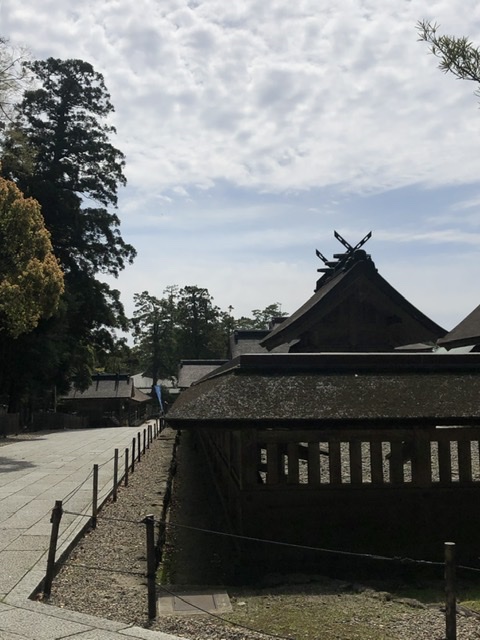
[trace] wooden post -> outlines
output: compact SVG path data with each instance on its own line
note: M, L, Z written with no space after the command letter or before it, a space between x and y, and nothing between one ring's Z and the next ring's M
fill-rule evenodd
M118 466L119 454L119 450L116 448L114 451L114 457L113 480L113 494L112 492L113 501L116 502L117 500L118 477Z
M446 619L446 640L457 640L456 627L456 586L455 547L455 543L450 542L446 542L444 546L445 558L445 575Z
M135 468L136 450L135 451L136 443L136 439L135 436L132 440L132 457L131 468L131 472L134 473Z
M61 500L57 500L53 509L52 512L50 521L52 525L49 550L48 554L46 574L43 586L43 591L45 596L50 596L53 579L54 575L56 551L58 538L59 528L63 512Z
M92 521L91 519L92 526L95 530L97 524L98 502L98 474L99 468L98 464L94 464L93 469L93 485L92 508Z
M140 462L141 458L141 436L140 432L137 432L138 454L138 462Z
M127 487L128 486L129 470L129 451L128 446L125 450L125 465L124 482L124 486Z
M157 615L157 606L155 573L156 569L155 554L154 515L150 514L145 517L144 522L146 526L146 545L147 567L148 606L148 615L149 619L154 619Z
M145 455L146 449L146 430L144 427L143 432L143 455Z

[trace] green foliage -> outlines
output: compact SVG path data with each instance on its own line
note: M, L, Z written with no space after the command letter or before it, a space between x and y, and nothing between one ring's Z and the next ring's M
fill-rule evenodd
M37 382L48 389L53 383L62 388L71 379L81 388L88 383L90 373L103 352L111 353L116 343L111 329L127 330L128 324L118 292L96 278L99 273L117 275L135 257L135 249L123 240L119 230L120 222L114 210L117 205L117 189L126 182L123 172L125 161L123 154L113 146L110 140L116 130L107 122L113 108L102 77L89 63L79 60L61 60L50 58L44 61L27 62L24 67L35 81L35 89L27 90L17 108L16 117L6 130L2 150L2 170L5 176L14 181L25 194L39 201L54 250L65 273L65 292L61 308L51 322L40 324L36 333L38 351L45 354L48 364ZM19 384L23 376L16 363L28 358L17 352L17 359L3 362L4 371L8 366L13 384ZM32 345L23 340L21 346L32 350ZM7 344L3 345L6 354L12 353Z
M268 329L270 323L273 318L282 317L289 315L281 310L281 304L277 302L269 305L262 310L257 310L259 309L252 310L252 318L250 318L243 316L238 320L235 321L235 328L242 329Z
M108 349L98 351L95 355L96 359L95 366L95 372L124 373L134 374L139 371L140 364L138 358L134 353L132 349L128 344L126 338L115 338Z
M145 292L134 295L135 309L132 321L134 329L135 353L142 365L144 372L156 381L163 378L174 378L177 373L179 361L183 359L204 359L225 357L227 342L223 332L222 315L219 308L213 305L212 298L206 289L195 286L187 286L181 289L176 286L170 286L164 292L164 297L160 299Z
M417 23L417 30L419 34L419 39L426 42L429 46L430 52L439 59L439 68L445 73L452 73L456 78L480 82L480 49L474 46L468 37L458 37L446 35L441 35L438 33L439 25L425 20ZM476 90L476 95L480 97L480 90Z
M135 256L134 248L123 241L120 233L118 216L106 208L117 206L117 188L127 182L123 173L125 162L124 155L111 144L110 138L115 132L115 128L102 121L114 110L102 76L89 64L80 60L61 60L50 58L45 61L35 61L24 65L42 87L27 91L18 109L18 116L7 132L3 154L3 169L6 176L16 181L25 194L33 196L40 202L47 227L51 233L55 253L68 270L80 269L92 275L101 272L117 275ZM83 207L85 200L98 206ZM25 146L30 151L25 159Z
M14 338L35 328L42 317L47 318L53 315L57 309L63 289L63 273L53 252L49 234L45 227L38 202L32 199L26 199L13 182L0 178L0 274L0 331L4 330Z
M232 306L225 312L216 306L208 290L194 285L182 287L174 286L167 287L162 298L158 298L145 291L134 296L135 304L134 316L132 320L135 344L134 351L144 372L155 380L176 377L180 360L185 359L226 359L229 355L229 337L236 328L257 329L265 329L272 317L286 315L277 303L268 306L263 310L253 310L253 318L243 317L236 321L231 314Z
M143 368L143 372L153 378L153 384L157 384L158 378L166 378L174 376L176 352L176 339L174 330L175 320L171 305L176 293L172 290L167 298L160 299L151 295L146 291L140 294L135 294L134 298L135 306L134 316L132 320L134 331L134 338L136 347L135 352Z
M207 359L224 357L225 347L222 343L221 332L221 310L213 304L213 299L207 289L194 286L186 286L179 291L179 297L177 305L178 345L180 358Z

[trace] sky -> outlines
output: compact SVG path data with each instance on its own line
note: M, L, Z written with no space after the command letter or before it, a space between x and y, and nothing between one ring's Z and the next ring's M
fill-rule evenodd
M112 142L126 155L127 186L120 191L118 211L123 238L138 250L136 262L110 283L121 292L127 315L133 315L133 294L145 291L160 297L168 285L207 287L217 305L239 317L278 301L286 313L293 313L312 293L322 264L315 254L316 248L328 258L343 249L332 235L335 229L354 245L371 230L373 236L366 246L382 276L419 309L449 331L480 303L480 113L475 84L441 73L426 44L418 41L417 21L425 19L439 23L441 33L467 37L480 46L480 3L476 0L217 0L0 0L0 35L28 49L32 58L82 58L103 74L115 111L112 121L118 132Z

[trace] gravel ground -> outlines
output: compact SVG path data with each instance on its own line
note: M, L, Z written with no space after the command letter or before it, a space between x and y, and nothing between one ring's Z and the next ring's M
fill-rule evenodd
M145 528L141 521L148 512L160 517L175 436L168 428L153 444L131 476L128 488L120 488L117 502L106 504L99 516L97 529L89 533L78 545L54 581L50 602L54 605L128 623L145 626L194 640L261 640L270 636L232 626L206 615L176 616L161 616L152 624L148 623L145 571ZM415 601L396 599L390 593L319 577L306 585L307 577L293 580L299 584L260 586L256 589L235 587L227 588L234 610L229 616L238 623L271 632L283 615L290 611L289 620L280 635L298 640L349 640L354 639L389 640L442 640L445 636L444 614L437 607L428 607ZM167 537L167 562L164 571L172 584L226 583L230 575L221 559L230 558L229 551L207 536L192 538L186 530L178 529ZM171 522L187 522L190 516L203 525L217 511L199 453L182 434L173 492ZM458 638L463 640L480 639L480 625L477 616L458 615ZM295 632L294 617L315 621L316 631ZM217 520L210 527L220 526Z

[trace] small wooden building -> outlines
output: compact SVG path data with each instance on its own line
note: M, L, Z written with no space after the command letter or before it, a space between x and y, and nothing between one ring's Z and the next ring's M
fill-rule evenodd
M63 409L77 414L88 419L88 425L97 427L112 426L135 425L148 416L148 410L152 402L152 398L141 392L134 386L132 377L126 374L111 374L106 373L93 375L91 384L86 390L82 391L72 388L68 394L60 399L60 403Z
M480 525L480 354L325 354L303 354L247 355L234 359L182 393L168 415L168 423L175 429L194 430L201 439L234 530L244 535L302 545L419 558L441 558L443 541L457 541L461 554L479 554L477 535ZM277 550L261 545L248 552L264 560Z

